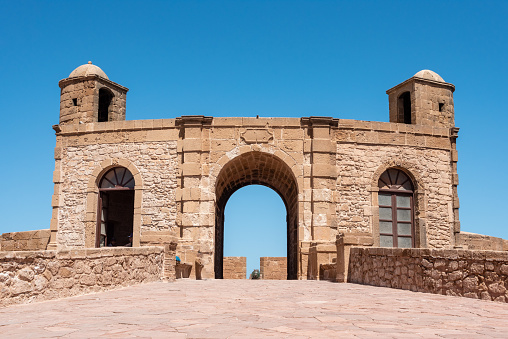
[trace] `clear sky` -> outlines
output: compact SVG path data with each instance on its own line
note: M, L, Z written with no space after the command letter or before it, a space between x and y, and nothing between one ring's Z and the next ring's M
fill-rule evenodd
M127 119L172 118L183 115L296 117L318 115L361 120L388 121L388 99L385 91L423 69L431 69L456 86L454 95L456 124L459 128L460 217L462 230L508 238L507 195L503 190L508 164L506 130L508 119L506 100L508 89L508 1L160 1L0 1L0 111L2 119L0 138L2 192L0 196L0 232L50 228L54 137L51 126L59 122L59 80L67 77L74 68L91 60L105 71L111 80L129 88L127 99ZM236 219L247 214L247 208L255 202L271 201L282 210L282 221L285 217L282 203L276 194L255 187L239 190L228 203L226 218L235 222L225 228L238 227L263 232L264 227L281 228L266 208L254 218ZM249 269L259 264L256 258L250 259L251 248L261 246L243 233L234 236L247 242L237 250L227 250L230 233L226 233L226 255L249 255ZM284 255L285 245L279 242L263 255ZM478 183L479 178L490 178L488 183Z

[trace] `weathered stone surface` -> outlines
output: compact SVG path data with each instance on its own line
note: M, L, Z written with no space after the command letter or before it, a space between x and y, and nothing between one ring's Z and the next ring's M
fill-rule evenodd
M319 281L231 280L218 279L201 281L189 280L180 280L170 286L159 281L96 294L46 302L42 305L32 304L2 309L2 337L25 338L71 337L78 338L125 337L133 336L155 338L317 338L505 338L508 328L506 317L508 305L440 295L423 295L409 291L379 288L354 284L334 284Z
M388 287L439 294L463 296L472 298L505 302L508 283L508 259L505 252L487 251L453 250L437 250L413 249L409 251L391 248L352 248L350 252L349 274L348 281L363 284Z
M246 263L247 257L224 257L223 266L223 279L246 279Z
M84 255L88 249L74 250L70 252L39 251L11 252L5 252L0 258L0 306L44 300L105 290L117 287L158 280L163 277L164 250L160 247L146 247L140 248L97 249L100 255L94 258ZM132 265L122 266L117 262L132 262ZM174 250L168 254L174 259Z
M287 280L287 257L260 257L260 271L261 279L270 280Z
M44 230L27 231L21 232L16 232L6 233L0 234L0 250L5 251L25 251L46 250L49 242L50 236L50 232L49 228Z

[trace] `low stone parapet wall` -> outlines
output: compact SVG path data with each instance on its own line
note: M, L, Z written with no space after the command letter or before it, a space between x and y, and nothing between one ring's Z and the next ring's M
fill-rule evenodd
M42 230L4 233L0 235L0 251L27 251L46 250L50 239L50 229L44 229Z
M164 248L160 247L152 247L132 248L125 247L121 248L106 248L80 249L61 251L34 251L12 252L0 252L0 306L38 301L79 295L113 289L118 287L159 280L163 272Z
M508 252L489 251L422 249L371 248L351 248L349 262L348 282L377 286L396 288L421 292L459 296L504 302L508 302Z
M456 235L456 245L465 247L463 249L476 250L504 251L508 251L508 240L500 238L484 235L466 232L461 232Z
M287 280L287 257L260 257L260 271L261 279L270 280Z
M246 279L246 257L223 257L223 279Z

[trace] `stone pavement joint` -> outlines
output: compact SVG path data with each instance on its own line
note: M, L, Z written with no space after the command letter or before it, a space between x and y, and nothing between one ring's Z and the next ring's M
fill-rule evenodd
M5 338L92 338L258 338L265 337L288 338L327 338L341 336L362 338L506 338L508 331L508 304L352 284L338 284L321 281L212 280L179 280L174 283L158 282L133 286L117 290L25 305L16 305L0 309L0 337Z

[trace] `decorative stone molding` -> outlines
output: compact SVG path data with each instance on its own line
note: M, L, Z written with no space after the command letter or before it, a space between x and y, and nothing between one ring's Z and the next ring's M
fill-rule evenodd
M273 133L272 133L266 129L247 129L247 130L241 133L241 137L247 144L260 143L268 143L273 140Z

